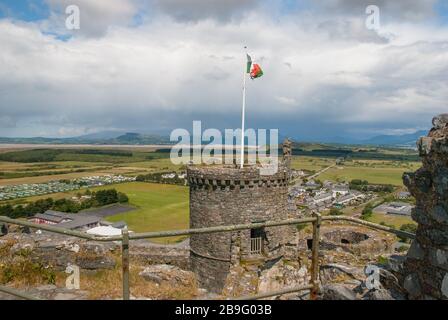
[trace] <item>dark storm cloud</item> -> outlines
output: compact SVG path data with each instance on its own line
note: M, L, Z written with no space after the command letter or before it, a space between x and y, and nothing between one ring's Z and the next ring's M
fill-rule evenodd
M236 16L240 16L248 10L253 9L261 2L256 0L206 0L208 1L200 0L153 0L156 9L181 21L197 21L210 18L222 21L227 21Z
M434 6L438 0L322 0L320 1L312 1L312 3L317 9L332 15L360 15L365 14L366 7L370 5L375 5L379 7L381 11L381 15L386 18L411 22L420 21L435 15Z

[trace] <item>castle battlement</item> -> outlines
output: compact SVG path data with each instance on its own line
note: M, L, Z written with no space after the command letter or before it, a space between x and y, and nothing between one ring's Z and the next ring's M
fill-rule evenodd
M188 166L187 171L188 182L191 188L210 188L226 190L233 190L236 188L243 189L241 188L268 187L283 187L288 185L288 171L282 168L274 175L260 175L259 168L255 166L246 167L242 169L233 166L229 167L218 165L213 165L211 166Z

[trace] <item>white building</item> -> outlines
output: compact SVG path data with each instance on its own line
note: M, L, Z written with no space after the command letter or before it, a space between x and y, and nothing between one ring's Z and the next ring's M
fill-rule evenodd
M367 196L366 195L360 192L352 192L350 193L345 195L341 197L335 201L335 204L340 205L346 205L351 203L356 200L363 199Z
M332 193L323 193L318 195L313 198L313 202L316 204L322 203L323 202L328 201L333 199L333 197Z
M336 185L332 187L331 190L332 193L334 198L336 198L340 196L344 196L349 194L350 192L350 190L348 186L346 185Z

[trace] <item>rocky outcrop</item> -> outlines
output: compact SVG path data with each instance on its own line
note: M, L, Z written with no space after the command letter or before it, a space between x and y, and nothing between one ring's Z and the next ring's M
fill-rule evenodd
M171 286L176 287L191 287L195 281L195 277L193 273L188 271L183 270L175 266L167 265L154 265L147 267L142 271L139 274L144 280L155 283L159 285L165 283Z
M10 233L2 239L11 245L8 252L10 257L26 255L35 262L54 269L55 270L62 271L66 269L68 265L76 265L85 270L112 269L116 267L116 260L113 253L119 251L119 246L114 243L93 242L71 237L56 234L46 233L37 234L35 233L26 234L22 233Z
M405 300L405 293L399 282L400 276L397 276L397 272L393 270L394 266L390 263L383 265L376 264L372 262L368 264L376 267L379 273L378 287L374 288L368 288L366 284L367 278L365 271L365 266L351 266L340 264L328 264L322 265L320 272L321 288L321 299L328 300ZM395 260L391 256L391 261Z
M309 272L306 266L301 264L297 261L293 261L282 259L267 264L261 263L257 263L257 261L247 262L240 264L234 265L230 268L230 272L226 280L225 286L222 295L231 297L253 295L259 293L264 293L308 284L310 280ZM298 294L289 294L279 297L282 299L293 299L297 298ZM275 299L278 297L273 297L270 299Z
M162 264L173 265L185 270L190 270L189 261L190 251L188 239L180 243L172 245L165 245L152 243L146 240L138 240L132 241L130 248L130 253L131 263L150 264Z
M262 271L259 280L258 288L258 292L260 293L278 290L287 288L296 287L308 284L310 280L310 278L307 267L303 265L302 266L297 262L292 262L288 261L286 262L280 261L273 266L269 269ZM289 296L283 296L282 299L287 299Z
M54 285L43 285L34 288L30 288L27 292L29 295L45 300L88 300L88 292L83 290L75 290L63 288L59 288ZM4 293L0 293L0 300L19 300L20 298Z
M355 255L357 257L367 258L368 259L376 255L392 252L393 243L396 241L394 236L386 233L364 227L348 225L349 224L341 225L329 224L321 228L322 239L320 245L321 250L345 252Z
M433 126L427 137L420 138L417 144L423 165L416 172L404 174L403 181L417 201L416 206L412 213L412 217L418 224L416 238L410 247L404 267L405 276L403 281L403 285L407 292L410 299L427 299L431 298L442 299L448 299L448 114L443 114L433 118Z
M39 234L35 233L10 233L0 239L0 248L2 244L11 243L10 254L13 255L22 254L25 250L33 260L51 266L56 270L62 271L70 264L74 264L85 270L108 269L113 269L116 265L116 261L119 257L121 247L119 242L101 242L89 241L77 238L51 233L44 233ZM189 270L189 245L188 240L178 244L172 245L164 245L152 243L146 240L136 240L131 243L130 248L130 254L131 264L140 264L144 265L155 264L165 264L174 265L182 269Z
M355 300L358 298L352 289L351 291L348 287L341 284L330 284L322 287L322 291L323 299L326 300Z

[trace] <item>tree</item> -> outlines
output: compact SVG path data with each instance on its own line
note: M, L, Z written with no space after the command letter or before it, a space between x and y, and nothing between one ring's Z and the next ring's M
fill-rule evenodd
M373 208L371 204L367 204L363 210L361 215L361 219L365 220L371 217L373 213Z
M93 193L92 199L87 200L80 203L74 201L70 199L63 199L53 200L53 198L41 199L34 202L27 203L24 205L19 205L14 207L10 204L2 205L0 207L0 215L6 216L14 219L33 216L38 213L42 213L48 210L52 210L70 213L76 213L82 210L97 206L101 206L114 203L127 203L129 200L126 194L118 192L114 189L103 190Z
M400 230L403 231L408 232L414 234L415 234L417 230L417 226L416 224L409 223L401 225ZM399 236L399 239L403 242L410 242L410 238L409 240L408 238Z
M100 190L94 193L93 195L94 199L97 203L98 206L102 206L118 202L118 194L116 190L117 189L110 189L106 190Z
M127 195L121 192L118 192L118 202L121 203L128 203L129 201L129 199Z
M329 214L329 215L334 216L344 215L343 214L343 212L339 209L335 208L331 208Z
M12 218L12 216L14 209L10 204L5 205L1 206L0 207L0 215L6 216Z
M58 211L72 213L76 213L80 211L81 210L81 206L77 203L69 199L60 199L55 201L53 206L52 209Z

